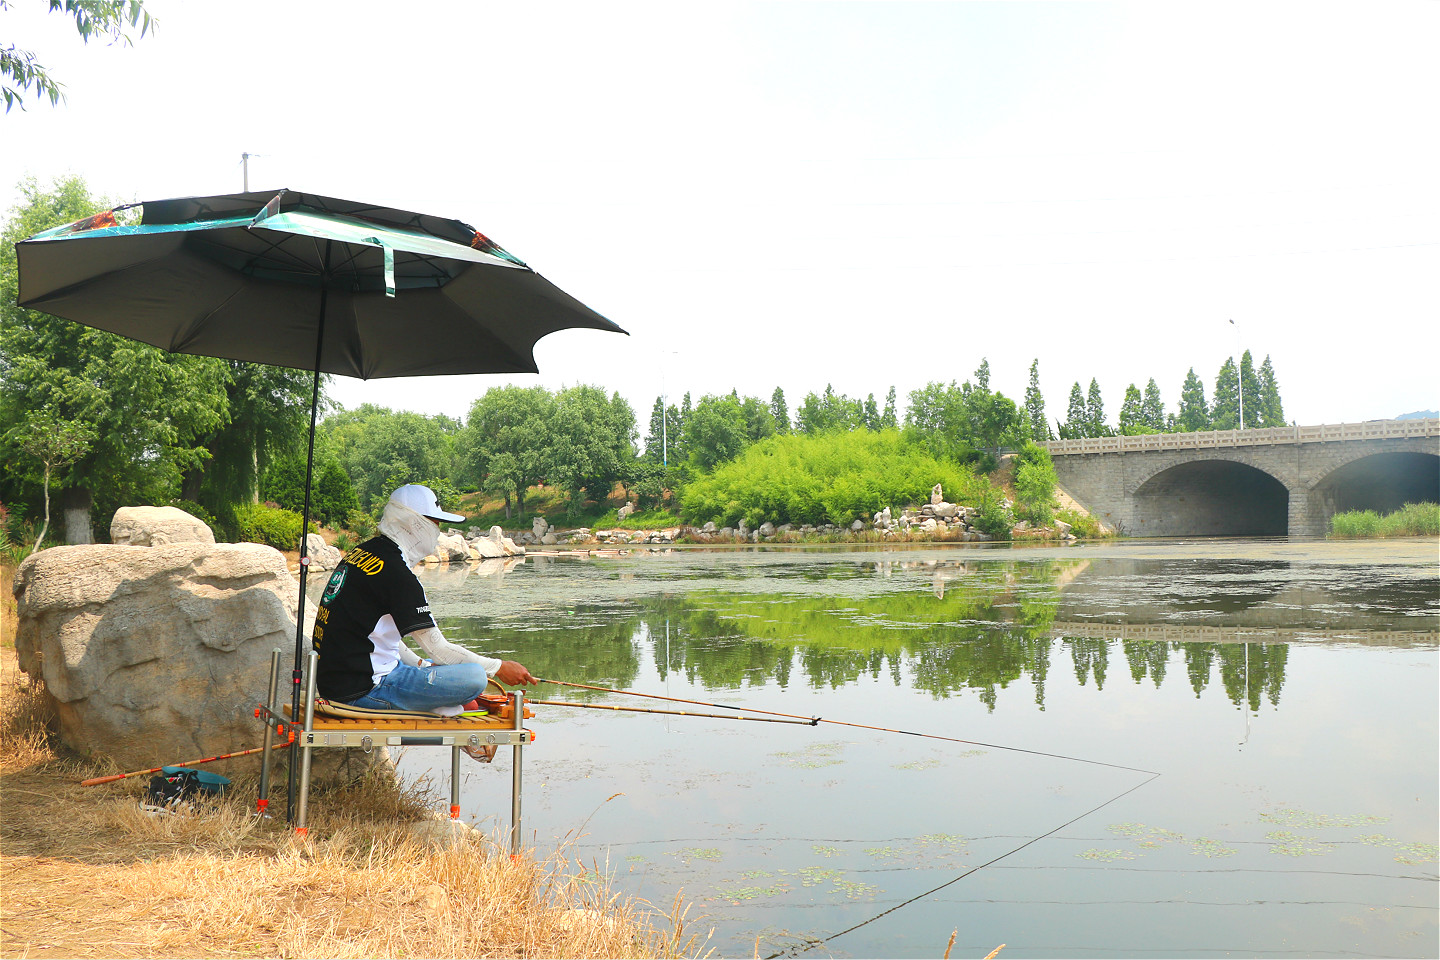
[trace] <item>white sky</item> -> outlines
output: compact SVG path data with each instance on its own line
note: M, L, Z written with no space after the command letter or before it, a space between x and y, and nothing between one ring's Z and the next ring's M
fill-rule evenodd
M35 102L0 118L0 206L12 207L20 177L81 173L97 194L124 201L239 191L247 151L251 189L292 188L464 219L632 334L565 331L538 345L539 376L333 382L336 399L463 417L473 399L498 383L597 384L628 397L643 430L657 394L785 391L793 413L807 391L901 396L931 381L966 380L988 356L993 386L1020 401L1036 356L1050 420L1063 417L1071 383L1098 377L1112 423L1128 383L1155 378L1171 411L1192 364L1210 392L1220 363L1243 347L1274 360L1288 417L1305 424L1351 422L1440 407L1440 108L1440 3L1044 4L546 4L147 0L160 30L131 47L82 46L70 23L39 0L16 0L0 17L0 40L33 50L69 90L62 108Z

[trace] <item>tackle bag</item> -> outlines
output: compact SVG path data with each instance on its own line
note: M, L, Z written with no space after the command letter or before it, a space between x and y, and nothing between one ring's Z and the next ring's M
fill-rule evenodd
M167 766L162 768L162 775L151 778L148 791L148 799L151 804L166 806L200 795L220 796L229 785L229 779L221 775L182 767Z

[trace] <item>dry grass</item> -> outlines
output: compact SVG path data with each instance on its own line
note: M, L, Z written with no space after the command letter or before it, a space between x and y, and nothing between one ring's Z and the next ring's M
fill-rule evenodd
M13 579L17 568L9 563L0 563L0 646L13 647L18 623L17 605L13 593Z
M46 732L46 697L15 670L13 648L0 653L0 790L4 800L0 820L0 874L4 911L0 957L66 956L81 957L693 957L700 948L679 902L667 915L612 895L602 874L559 853L540 863L527 856L509 857L492 837L444 828L419 835L410 828L430 817L426 784L397 787L389 777L369 776L341 790L312 794L309 837L298 837L282 822L251 817L255 784L238 777L230 797L198 803L190 814L153 816L140 808L148 776L87 788L78 781L97 772L92 764L67 757Z

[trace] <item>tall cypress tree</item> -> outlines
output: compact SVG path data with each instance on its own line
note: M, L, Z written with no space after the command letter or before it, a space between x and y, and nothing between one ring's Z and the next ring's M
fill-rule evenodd
M1086 401L1086 411L1090 429L1088 436L1095 437L1109 436L1112 432L1106 422L1098 379L1092 378Z
M1024 399L1024 406L1030 429L1031 438L1037 442L1043 442L1054 438L1045 415L1044 401L1040 388L1038 378L1038 357L1032 361L1029 380Z
M881 417L879 407L873 393L869 393L863 404L862 413L862 423L865 428L874 431L881 429Z
M791 430L787 403L782 388L777 386L772 394L770 402L770 412L775 424L775 433L780 434L788 434Z
M881 423L882 429L898 429L898 419L896 399L896 388L892 384L887 393L885 403L881 416Z
M1178 432L1197 432L1211 429L1211 415L1205 396L1203 384L1191 366L1182 387L1175 427Z
M1070 393L1066 420L1059 425L1059 434L1061 439L1074 439L1087 437L1091 435L1089 431L1090 425L1085 402L1085 398L1080 385L1077 380L1073 385Z
M1128 436L1147 432L1143 419L1143 413L1142 406L1143 400L1141 392L1135 384L1131 383L1127 388L1118 417L1119 435Z
M1148 428L1158 433L1166 431L1166 417L1163 403L1157 383L1153 377L1147 382L1141 406L1141 422Z
M1263 420L1262 385L1255 371L1251 354L1248 349L1243 352L1240 363L1240 398L1244 413L1242 426L1249 428L1259 426Z
M1277 382L1270 356L1266 355L1258 375L1259 386L1258 391L1259 401L1257 405L1259 410L1258 425L1265 427L1275 427L1284 426L1286 422Z
M665 412L663 398L657 396L650 416L648 430L645 440L645 450L643 458L649 461L660 462L665 458L665 448L668 444L668 426L664 421Z
M1224 430L1237 429L1239 422L1239 382L1238 371L1233 358L1227 358L1217 374L1211 409L1211 430Z

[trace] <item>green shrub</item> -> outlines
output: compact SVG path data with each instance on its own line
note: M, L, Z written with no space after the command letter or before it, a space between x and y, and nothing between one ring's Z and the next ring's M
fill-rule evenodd
M1401 509L1383 518L1381 525L1381 535L1389 537L1406 536L1440 536L1440 504L1425 502L1404 504Z
M847 524L857 518L867 519L886 506L894 508L927 501L934 483L941 483L948 501L975 503L986 488L985 481L952 461L940 460L895 430L859 431L771 436L751 446L735 459L720 465L714 472L691 479L680 495L680 513L687 523L716 522L719 526L736 525L742 518L753 527L767 520L779 524Z
M314 465L311 490L311 517L331 525L338 524L360 506L352 482L335 457L318 458ZM274 461L267 470L262 481L261 492L265 499L295 512L303 512L305 497L306 466L305 457L297 453Z
M374 536L376 529L376 519L363 510L357 508L351 510L347 516L345 523L346 528L356 535L359 541L367 540Z
M36 538L43 523L25 518L23 506L13 504L9 508L0 503L0 560L7 564L16 566L36 550ZM51 523L48 529L45 542L39 545L41 549L61 543L56 523Z
M185 512L207 524L213 532L219 531L219 521L203 506L193 501L180 499L171 501L170 505Z
M991 488L982 496L972 525L983 533L997 539L1009 540L1015 519L1003 496L999 490Z
M302 520L301 514L266 504L244 504L236 507L235 512L239 541L265 544L284 551L299 549ZM317 531L316 524L312 521L311 532Z
M1377 538L1440 535L1440 504L1426 503L1407 503L1399 510L1383 516L1371 510L1349 511L1335 514L1332 518L1330 535L1334 538Z
M1052 522L1054 509L1058 504L1055 493L1058 481L1050 455L1045 449L1032 442L1027 442L1020 452L1014 483L1018 501L1019 512L1027 519L1038 525L1045 526Z
M1056 510L1055 517L1071 526L1073 535L1082 539L1096 539L1108 536L1102 528L1099 520L1091 515L1072 509Z
M1350 511L1334 514L1331 523L1331 536L1338 538L1369 538L1377 536L1381 518L1375 511L1365 510L1363 511Z

